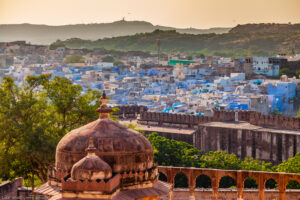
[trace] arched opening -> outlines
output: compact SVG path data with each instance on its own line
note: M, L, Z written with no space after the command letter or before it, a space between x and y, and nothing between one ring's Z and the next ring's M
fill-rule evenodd
M267 180L265 184L265 188L268 189L277 189L278 188L278 184L277 183L274 179L271 178Z
M286 184L286 189L300 189L300 183L295 180L291 180L287 182L289 183Z
M256 180L253 178L249 177L245 179L244 184L244 188L253 189L257 189L258 188L258 184Z
M199 175L196 180L196 188L209 188L213 187L211 185L211 180L209 176L202 174L203 175Z
M174 180L175 178L175 182L174 187L177 188L188 188L188 179L186 175L184 173L180 172L175 176Z
M225 176L221 178L219 184L219 188L236 188L236 182L232 177L228 176Z
M268 179L265 183L265 189L268 190L272 190L272 195L271 193L270 199L279 199L280 197L278 189L278 183L273 179L272 178Z
M159 172L159 180L162 181L167 182L167 176L163 173Z

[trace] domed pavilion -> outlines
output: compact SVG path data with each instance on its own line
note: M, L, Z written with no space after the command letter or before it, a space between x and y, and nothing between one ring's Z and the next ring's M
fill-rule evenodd
M87 200L91 199L106 200L157 200L159 197L168 195L171 187L168 183L158 181L158 171L153 160L153 149L151 144L143 135L120 124L109 118L112 109L105 104L108 102L104 92L101 100L102 104L97 110L100 115L99 119L77 129L73 130L64 136L57 145L55 166L48 169L48 182L36 189L35 193L42 195L51 200Z

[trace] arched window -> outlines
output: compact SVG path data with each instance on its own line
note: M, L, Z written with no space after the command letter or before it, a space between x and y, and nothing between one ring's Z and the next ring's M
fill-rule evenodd
M286 186L287 189L300 189L300 185L299 182L298 182L295 180L292 180L288 181L288 182Z
M219 184L219 188L235 188L236 186L236 182L232 177L228 176L225 176L221 178Z
M206 175L202 174L203 175L199 175L196 180L196 188L210 188L212 187L211 183L211 179Z
M258 188L258 184L256 180L253 178L249 177L245 179L244 184L244 188L252 188L250 189L254 188L257 189Z
M184 173L180 172L175 176L175 183L174 187L177 188L188 188L188 179L186 175Z
M277 183L274 179L270 178L272 179L268 179L265 184L265 188L268 189L277 189L278 188L278 184Z
M159 180L166 182L167 182L167 176L163 173L159 172Z

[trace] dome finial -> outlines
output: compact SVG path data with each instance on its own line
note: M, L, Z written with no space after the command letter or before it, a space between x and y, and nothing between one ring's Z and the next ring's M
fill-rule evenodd
M90 155L95 154L96 150L97 150L94 145L94 142L92 137L90 137L89 140L89 144L87 149L85 150L89 153L87 154Z
M113 111L111 108L106 105L107 101L108 101L105 91L103 91L102 96L102 98L100 100L102 104L96 111L100 113L100 117L99 115L100 119L102 119L109 118L109 114Z

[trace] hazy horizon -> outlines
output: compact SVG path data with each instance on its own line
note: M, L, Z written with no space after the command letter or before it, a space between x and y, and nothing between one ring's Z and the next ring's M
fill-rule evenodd
M53 0L49 1L31 0L0 0L0 24L34 24L54 26L80 24L110 23L121 20L124 16L127 21L145 21L157 25L181 28L191 28L204 29L218 27L233 27L239 24L258 23L300 23L300 0L238 0L188 0L184 1L176 0L146 0L142 1L138 0L112 0L108 1L100 0Z

